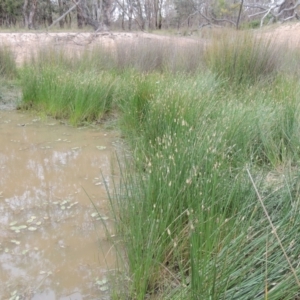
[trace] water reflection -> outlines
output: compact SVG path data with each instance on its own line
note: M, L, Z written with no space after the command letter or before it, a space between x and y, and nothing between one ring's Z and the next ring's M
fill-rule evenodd
M99 279L106 278L110 268L114 268L114 254L106 237L103 218L107 229L112 232L114 227L108 218L108 204L101 173L102 172L108 184L110 180L110 163L113 150L112 142L116 139L116 133L87 129L80 130L58 124L46 123L14 111L0 111L0 283L0 300L20 296L20 299L96 299L108 297L107 288L100 289L95 282ZM105 216L100 220L96 214L92 204L96 205L101 216ZM88 192L91 202L84 192L83 188ZM19 127L18 124L27 124Z

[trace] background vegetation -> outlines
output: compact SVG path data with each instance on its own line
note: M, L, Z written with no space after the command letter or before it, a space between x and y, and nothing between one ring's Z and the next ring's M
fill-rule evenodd
M201 28L207 26L230 26L238 29L241 25L245 28L253 28L278 21L284 21L298 19L298 9L299 3L287 0L276 2L269 0L261 0L255 3L249 0L242 0L238 2L231 0L147 0L80 0L76 1L70 0L1 0L0 5L0 25L4 28L18 28L35 29L48 28L55 26L66 29L75 27L84 29L89 26L98 31L110 29L125 30L174 30L185 35L189 35Z
M127 46L128 55L121 56L123 44L118 44L115 53L100 47L82 55L70 57L49 47L23 66L19 73L23 97L21 108L40 110L58 118L67 118L74 124L102 121L113 114L118 116L118 125L126 141L127 154L119 158L120 176L110 197L118 238L117 245L124 268L113 295L117 299L230 299L297 299L299 292L299 262L300 248L297 242L300 228L299 173L300 135L299 82L295 69L289 68L292 54L271 41L261 43L252 34L232 32L212 40L205 48L194 42L187 49L169 43L153 42L149 52L145 51L145 41ZM8 75L15 68L12 63L5 71Z

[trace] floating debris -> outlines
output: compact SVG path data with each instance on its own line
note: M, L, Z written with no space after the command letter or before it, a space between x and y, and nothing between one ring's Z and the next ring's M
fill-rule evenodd
M101 220L105 221L109 219L108 217L104 216L99 216L99 217L95 219L97 220Z
M104 221L109 219L109 218L105 216L101 216L98 212L93 212L91 215L91 217L96 218L96 220L103 220Z
M104 292L108 290L109 289L107 285L108 283L108 282L107 278L105 278L101 280L100 280L97 278L95 283L98 287L100 291Z
M61 209L61 210L70 209L75 205L79 204L78 203L78 202L71 203L71 201L67 199L68 200L63 200L61 203L57 202L53 202L53 204L59 204Z
M78 204L78 202L73 202L75 203L72 203L67 207L68 209L73 207L74 206Z
M30 250L27 249L22 251L22 255L28 254L26 253Z
M20 243L20 241L16 240L11 240L11 243L13 243L17 245L21 244Z
M28 227L25 225L22 225L18 226L11 226L10 229L14 231L16 232L14 233L21 233L19 232L23 229L26 229Z
M11 298L10 296L9 300L20 300L21 299L19 295L18 294L17 290L15 290L15 291L11 293Z
M31 223L38 217L34 216L31 216L30 219L29 219L25 222L29 223Z
M106 146L97 146L95 147L99 150L105 150L106 148Z
M31 231L36 231L37 229L38 228L31 226L33 227L29 227L28 230Z
M103 286L98 289L103 292L104 292L108 290L109 289L108 286Z
M19 227L12 226L10 229L14 231L16 232L14 233L19 233L20 231Z

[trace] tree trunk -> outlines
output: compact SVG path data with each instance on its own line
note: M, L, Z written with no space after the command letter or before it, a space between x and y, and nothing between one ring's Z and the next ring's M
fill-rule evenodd
M77 25L79 29L83 28L84 24L85 26L84 10L84 5L82 0L81 1L77 6Z
M63 0L58 0L59 12L60 17L62 14L63 16L64 10ZM62 18L59 22L60 28L64 28L64 26L65 20L63 19Z
M52 7L51 0L47 0L47 22L49 27L51 25L53 21L52 14Z
M295 5L295 1L293 0L286 0L280 5L278 13L280 14L280 19L285 19L293 16L294 14L295 9L290 9L293 8Z
M141 3L141 1L139 0L137 2L137 13L140 20L139 26L140 24L140 29L143 30L145 29L145 19L143 15L143 11Z
M101 0L97 0L96 5L95 3L96 16L95 18L100 24L102 20L102 13L103 1Z
M124 4L125 6L124 0L122 0L122 12L120 13L121 21L121 25L123 32L125 29L125 15Z
M155 29L158 29L159 17L159 0L155 0L154 3L154 12L153 10L154 17Z
M24 24L28 29L33 29L35 26L35 24L34 24L37 7L37 0L24 0L23 8L23 12Z
M155 20L155 29L161 29L162 27L162 10L163 0L155 0L154 3L154 10L153 12Z
M72 17L70 13L66 15L65 18L65 23L66 23L68 28L71 28L72 22Z
M111 14L112 8L113 4L112 6L112 1L110 0L104 0L102 1L103 5L103 20L104 26L105 24L108 28L111 24Z
M128 10L128 30L131 31L132 29L132 21L133 9L131 0L129 0L128 5L129 5ZM123 5L124 11L125 9Z
M152 10L150 6L151 6L151 4L149 0L146 0L144 4L145 20L145 26L146 24L147 28L152 29L151 20L151 12ZM142 19L143 17L143 13L141 10L140 15Z
M24 0L23 9L22 14L23 12L23 16L24 24L25 28L28 28L29 21L28 18L28 0Z
M35 28L35 18L37 6L37 0L31 0L31 6L28 19L28 29L32 29Z

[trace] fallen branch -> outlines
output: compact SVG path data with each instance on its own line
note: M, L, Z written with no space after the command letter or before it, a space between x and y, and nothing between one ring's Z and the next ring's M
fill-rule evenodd
M239 27L240 17L241 15L244 2L244 0L241 0L241 2L238 16L236 24L236 28L238 31Z

